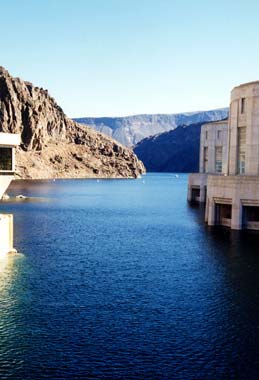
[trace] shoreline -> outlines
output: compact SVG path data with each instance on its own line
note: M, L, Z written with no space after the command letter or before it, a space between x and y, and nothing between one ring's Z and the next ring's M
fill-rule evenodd
M89 180L119 180L117 179L124 180L130 180L134 179L134 180L142 178L142 176L146 174L146 173L136 177L131 176L129 177L118 176L120 177L115 176L113 177L105 177L101 176L91 177L78 177L80 176L74 177L61 177L37 178L17 178L13 179L10 185L10 186L14 183L16 183L26 181L26 182L31 181L35 182L36 181L42 182L45 181L52 181L54 182L60 180L80 180L84 179Z

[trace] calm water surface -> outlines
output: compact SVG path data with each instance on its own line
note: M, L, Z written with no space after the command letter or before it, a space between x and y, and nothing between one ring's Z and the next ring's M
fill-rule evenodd
M22 194L39 198L32 201L0 203L0 211L14 213L15 223L15 246L23 255L0 260L0 379L130 379L257 379L259 368L259 235L255 233L234 233L224 229L209 230L204 224L201 209L189 207L186 201L187 176L181 174L179 180L171 174L152 174L138 180L74 180L17 184L8 192L14 195Z

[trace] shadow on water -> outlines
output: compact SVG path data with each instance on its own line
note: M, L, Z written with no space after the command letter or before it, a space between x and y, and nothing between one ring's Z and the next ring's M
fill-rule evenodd
M222 226L209 226L205 223L204 219L205 213L205 205L196 203L188 203L188 210L192 215L194 220L198 225L203 226L204 232L208 233L208 237L212 240L214 244L219 245L223 248L230 249L237 255L242 255L242 253L246 255L250 255L254 254L259 256L259 251L258 247L259 241L259 231L253 230L231 230L230 228Z
M224 359L227 363L227 368L221 369L218 361L218 368L212 378L242 379L256 379L259 368L258 348L259 336L259 246L259 232L243 230L241 231L233 231L226 227L217 226L213 227L208 227L204 221L204 207L196 204L187 206L195 221L201 228L206 244L206 258L207 266L212 260L213 268L217 270L217 280L219 280L218 274L220 273L220 285L217 290L214 305L219 301L220 313L214 320L215 326L220 320L220 328L218 332L219 339L215 345L215 357L221 358L218 348L224 353ZM210 282L213 283L213 273L211 272ZM222 370L221 377L218 375Z

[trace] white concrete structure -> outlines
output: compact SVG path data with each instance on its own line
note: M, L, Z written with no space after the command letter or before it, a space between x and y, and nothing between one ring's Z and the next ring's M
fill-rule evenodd
M188 183L188 200L202 203L206 201L207 182L208 174L222 175L227 173L228 140L228 122L226 119L225 121L221 121L205 124L201 127L200 142L200 150L199 173L194 173L189 176Z
M13 178L15 170L15 149L20 143L20 135L17 134L3 133L1 131L0 136L0 199L1 199Z
M228 119L223 121L213 122L212 123L204 124L201 129L200 152L199 172L209 174L226 174L227 172L228 143Z
M229 121L227 176L220 177L209 175L207 187L206 216L205 218L209 225L225 225L231 227L231 229L259 229L259 81L243 84L234 88L231 93L231 99Z
M14 251L13 244L13 215L9 214L0 214L0 258L2 255L6 255L6 254Z
M18 146L20 145L20 141L21 139L20 134L14 134L10 133L0 132L0 145L3 146L11 146L13 147Z
M15 149L20 143L20 135L7 133L0 133L0 199L1 199L9 185L12 180L13 180L15 171ZM0 214L0 256L15 251L13 247L13 216L9 214Z

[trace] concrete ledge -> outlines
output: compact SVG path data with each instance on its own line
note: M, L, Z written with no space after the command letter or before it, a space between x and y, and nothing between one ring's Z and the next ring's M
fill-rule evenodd
M3 146L16 146L20 145L21 141L21 136L20 134L16 134L10 133L0 132L0 145Z
M246 203L252 202L257 203L259 200L259 176L222 176L220 177L209 175L208 178L207 194L210 199L215 198L228 198L237 203L244 201Z
M232 208L231 225L230 224L231 229L239 230L243 228L250 229L258 229L258 220L250 220L246 218L245 207L249 206L254 207L259 207L259 176L221 176L221 177L210 175L209 174L208 179L207 195L208 199L207 206L208 224L211 225L218 224L217 218L216 207L217 204L230 204Z
M205 173L193 173L189 175L188 180L188 200L189 202L193 201L197 201L203 204L206 200L206 193L205 189L207 184L207 174ZM193 195L192 193L193 189L199 189L200 193L198 197L195 197L195 199L193 199Z

